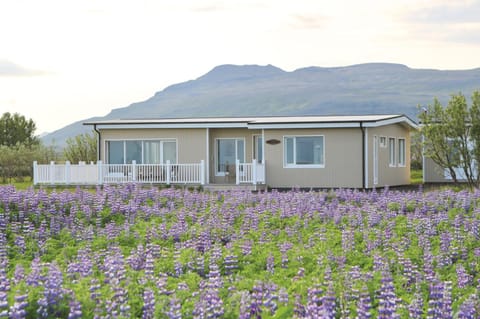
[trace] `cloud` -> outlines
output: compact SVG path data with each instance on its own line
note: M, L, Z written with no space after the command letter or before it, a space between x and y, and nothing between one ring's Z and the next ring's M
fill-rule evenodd
M459 43L472 45L476 45L480 44L480 1L461 1L455 2L453 1L449 3L441 3L428 6L418 9L413 9L405 11L399 17L401 22L409 29L412 34L422 38L453 43Z
M409 20L413 22L439 24L462 23L478 23L480 15L480 1L464 2L453 2L452 0L451 4L442 4L413 11L410 12L409 16Z
M46 72L37 70L29 69L16 64L10 61L6 60L0 60L0 76L16 76L20 77L25 76L35 76L42 75L46 74Z
M310 14L298 14L292 16L294 20L292 26L299 29L319 29L324 28L327 22L328 18L322 16Z

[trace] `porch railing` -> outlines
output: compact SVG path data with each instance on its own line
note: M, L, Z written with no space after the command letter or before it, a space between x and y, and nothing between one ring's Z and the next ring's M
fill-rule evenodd
M64 164L56 164L52 162L49 164L39 164L35 161L33 165L34 184L93 184L126 183L134 182L141 183L185 184L205 184L205 164L203 160L199 163L181 164L174 164L169 162L161 164L138 164L134 161L130 164L104 164L100 161L88 164L84 163L74 164L70 164L68 161Z
M245 183L260 184L265 183L265 162L258 163L255 159L250 163L240 163L239 159L236 162L236 184Z

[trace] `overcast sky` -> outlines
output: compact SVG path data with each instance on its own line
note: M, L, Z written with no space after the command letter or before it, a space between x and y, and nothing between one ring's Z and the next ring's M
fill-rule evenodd
M37 134L58 129L73 122L95 116L104 116L112 109L145 100L169 85L197 78L219 64L271 64L288 71L307 66L342 66L370 62L388 62L405 64L413 68L456 69L480 68L480 1L448 0L294 0L158 0L154 1L92 0L0 0L0 114L17 112L37 122Z

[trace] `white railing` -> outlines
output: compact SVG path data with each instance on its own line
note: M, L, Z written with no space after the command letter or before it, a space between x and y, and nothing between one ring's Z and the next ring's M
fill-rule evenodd
M250 163L240 163L238 159L236 162L236 184L245 183L259 184L265 183L265 162L259 163L255 159Z
M34 184L97 184L120 183L143 183L176 184L205 184L205 164L203 160L199 163L185 164L172 164L168 161L163 164L138 164L134 161L130 164L104 164L100 161L95 164L88 164L82 163L73 165L68 162L64 164L56 164L53 162L45 165L39 164L35 161L33 165Z

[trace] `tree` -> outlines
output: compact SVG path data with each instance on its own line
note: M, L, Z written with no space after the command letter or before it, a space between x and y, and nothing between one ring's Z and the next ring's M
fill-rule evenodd
M34 134L36 129L36 125L32 119L27 120L24 116L17 113L11 114L9 112L5 112L0 119L0 145L7 146L7 147L14 146L18 144L22 144L28 146L30 146L38 143L38 138Z
M433 105L429 105L426 110L419 115L420 120L422 124L422 133L424 140L422 144L425 156L431 158L439 167L448 171L453 181L456 183L461 179L465 179L469 186L473 187L477 187L479 183L479 174L478 163L480 163L480 91L475 91L472 96L472 101L471 106L468 105L467 100L461 93L452 95L451 99L445 107L435 98Z
M87 133L78 135L73 138L68 138L66 142L67 144L64 150L64 158L72 163L77 163L80 161L90 162L91 161L96 161L97 157L97 139L94 132L91 134Z

